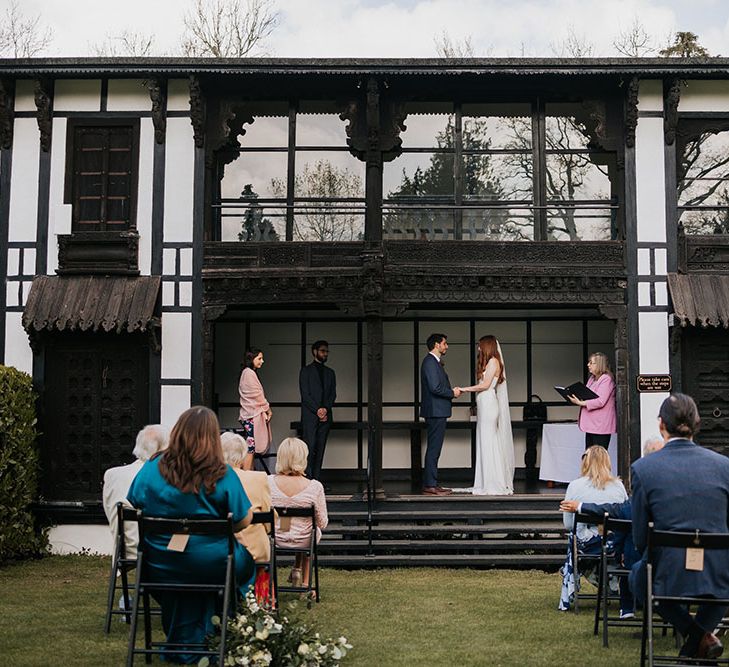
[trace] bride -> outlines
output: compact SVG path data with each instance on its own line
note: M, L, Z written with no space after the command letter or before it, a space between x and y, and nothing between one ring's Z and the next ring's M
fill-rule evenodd
M494 336L486 335L478 340L477 384L461 389L465 392L477 392L476 402L477 408L476 459L474 488L463 490L478 495L513 495L514 455L506 376L500 345Z

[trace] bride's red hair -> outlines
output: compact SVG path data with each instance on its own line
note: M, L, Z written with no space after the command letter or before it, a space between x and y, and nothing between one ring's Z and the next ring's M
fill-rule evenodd
M504 380L504 372L503 361L498 349L497 339L492 335L487 335L480 338L478 342L477 377L479 380L483 374L488 363L492 358L496 358L499 363L499 372L497 384L501 384Z

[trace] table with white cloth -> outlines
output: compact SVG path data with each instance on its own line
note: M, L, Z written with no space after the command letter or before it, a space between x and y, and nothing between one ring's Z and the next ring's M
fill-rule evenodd
M581 431L576 423L550 423L544 424L542 429L541 456L539 479L544 480L568 483L580 476L581 458L585 448L585 433ZM617 474L617 434L611 436L608 450L612 466L613 474Z

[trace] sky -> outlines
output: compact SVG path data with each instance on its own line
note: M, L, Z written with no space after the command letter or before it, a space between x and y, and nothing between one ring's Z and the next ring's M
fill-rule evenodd
M665 46L669 35L678 30L695 32L712 55L729 55L729 3L725 0L278 0L279 24L267 45L268 55L280 57L436 57L436 37L445 32L456 42L470 37L475 56L491 57L556 56L570 31L580 39L594 44L596 56L617 55L611 46L615 36L636 20L646 28L660 47ZM91 45L125 29L154 35L156 51L161 55L176 55L183 25L182 17L192 0L18 0L24 15L41 15L41 21L54 29L54 39L44 56L92 56ZM0 12L4 14L11 0L0 0Z

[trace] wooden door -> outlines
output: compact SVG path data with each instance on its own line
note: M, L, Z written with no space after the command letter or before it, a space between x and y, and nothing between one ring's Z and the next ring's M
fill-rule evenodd
M698 406L701 419L700 433L696 437L697 442L723 454L729 454L729 333L724 329L704 329L689 327L683 331L682 342L682 369L683 391L693 397Z
M100 498L103 473L107 468L133 461L132 451L138 430L148 422L149 390L149 353L147 339L143 334L83 334L67 333L58 335L48 341L45 354L45 378L42 449L44 492L48 499L79 500L94 500Z

